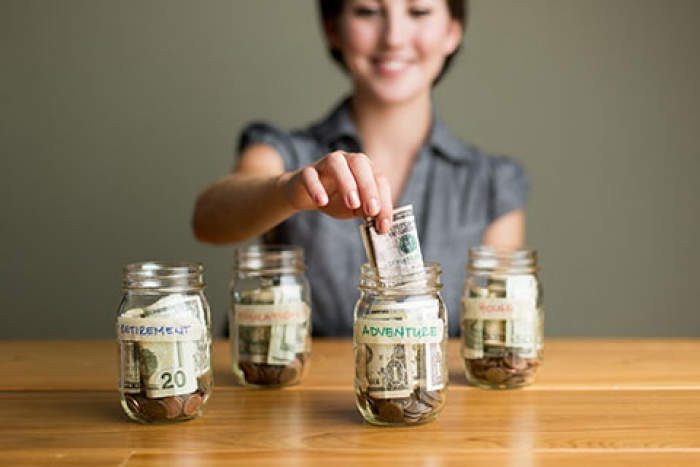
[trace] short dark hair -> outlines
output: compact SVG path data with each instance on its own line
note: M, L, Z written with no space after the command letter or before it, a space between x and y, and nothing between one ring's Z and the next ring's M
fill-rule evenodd
M336 19L340 14L343 8L344 0L318 0L318 7L323 25L328 21ZM451 18L458 20L461 24L463 31L466 27L469 7L469 0L446 0ZM451 64L455 56L461 48L461 43L453 53L447 56L442 69L432 85L434 85L441 80ZM346 69L341 52L331 46L329 52L333 60L337 63L344 69Z

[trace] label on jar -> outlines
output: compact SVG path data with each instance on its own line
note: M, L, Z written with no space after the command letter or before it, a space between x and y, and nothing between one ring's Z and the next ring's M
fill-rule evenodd
M444 332L444 326L442 321L438 319L430 320L392 320L358 319L355 323L355 338L358 343L369 344L402 344L441 343Z
M234 304L235 321L239 325L252 326L282 324L300 324L306 322L310 315L307 303L301 302L270 304Z
M464 317L469 319L500 320L526 319L531 315L535 315L537 311L534 299L485 298L464 298L463 302L466 313Z
M140 318L124 317L120 317L117 321L117 339L125 341L175 342L182 341L196 341L202 339L204 335L204 329L200 321L194 318L152 318L144 317Z

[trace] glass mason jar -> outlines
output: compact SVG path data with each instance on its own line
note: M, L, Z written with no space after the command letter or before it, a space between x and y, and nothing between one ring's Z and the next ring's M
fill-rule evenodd
M418 275L379 276L376 268L365 263L361 268L359 289L361 293L354 310L354 350L356 374L354 380L357 406L365 420L373 424L395 426L422 424L434 420L442 410L445 403L448 383L447 353L447 310L440 293L441 285L441 269L438 263L428 263Z
M499 389L516 388L531 384L535 379L543 357L543 289L537 274L538 268L536 250L523 248L496 248L481 246L468 250L468 274L461 303L461 349L467 380L473 385L486 388Z
M116 330L119 356L119 389L121 406L128 417L141 423L158 423L188 420L201 416L212 390L210 310L204 294L203 266L197 263L177 262L144 262L126 265L123 270L123 295L118 311Z
M234 276L231 284L230 335L230 351L232 368L238 384L253 387L281 387L296 384L302 380L309 363L311 348L311 321L310 288L305 274L304 255L301 247L282 245L253 245L236 249L234 256Z

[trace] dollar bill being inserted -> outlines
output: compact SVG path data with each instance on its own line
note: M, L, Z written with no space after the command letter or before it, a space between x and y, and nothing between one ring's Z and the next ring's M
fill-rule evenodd
M410 276L422 273L424 264L412 205L407 205L394 210L392 227L388 233L382 234L376 230L375 220L371 219L360 226L362 237L369 263L376 268L379 274L384 277L393 276Z

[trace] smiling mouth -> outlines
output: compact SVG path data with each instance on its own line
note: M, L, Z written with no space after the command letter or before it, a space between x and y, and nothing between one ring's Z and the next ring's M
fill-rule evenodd
M383 73L387 73L392 74L401 72L408 68L409 64L406 60L374 60L373 62L376 69Z
M378 62L378 66L379 66L386 69L390 71L397 71L402 69L406 67L406 63L403 61L392 60L392 61L383 61Z

